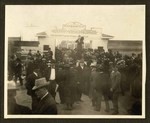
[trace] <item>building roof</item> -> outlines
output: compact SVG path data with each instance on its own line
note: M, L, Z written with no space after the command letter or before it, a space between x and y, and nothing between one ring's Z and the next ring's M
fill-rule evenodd
M8 41L21 41L21 37L8 37Z
M132 40L108 40L111 42L134 42L132 41L137 42L142 42L142 40L134 40L130 39Z
M48 34L45 32L40 32L35 35L40 36L44 36L44 37Z
M112 38L115 37L107 34L103 34L102 32L102 37L106 38L104 37L108 38Z
M68 22L70 23L63 24L63 26L70 27L87 27L79 22Z
M80 30L71 30L59 29L55 29L51 31L54 33L64 33L68 34L66 33L73 34L95 34L98 33L94 30L84 30L86 29Z
M142 48L142 41L140 40L109 40L108 43L108 49L120 49L118 50L123 49L121 50L126 49L131 49L134 50L132 49L136 50L134 49L141 50Z
M115 37L107 34L106 34L102 33L102 38L109 39ZM91 33L96 34L96 31L94 30L82 30L83 33ZM37 33L37 35L38 37L43 36L44 37L48 34L45 32L39 32L41 33ZM58 29L56 30L52 30L53 33L60 33L64 31L64 30L59 29L61 30ZM74 32L78 33L75 31L68 31L65 33L76 33Z
M33 46L37 47L39 45L39 41L15 41L14 44L16 46Z

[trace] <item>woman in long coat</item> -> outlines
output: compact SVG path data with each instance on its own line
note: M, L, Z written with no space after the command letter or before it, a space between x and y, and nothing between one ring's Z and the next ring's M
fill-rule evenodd
M65 94L64 93L65 97L65 103L67 107L67 109L71 110L73 106L73 104L76 100L76 89L77 75L76 77L77 72L74 67L70 67L69 65L67 66L66 67L66 77L65 86L65 90L64 88L65 92L64 90Z

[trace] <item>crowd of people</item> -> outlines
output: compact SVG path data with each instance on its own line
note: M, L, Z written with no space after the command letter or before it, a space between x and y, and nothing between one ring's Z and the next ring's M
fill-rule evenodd
M62 50L56 48L55 55L55 61L53 58L53 53L49 47L48 52L41 54L38 50L36 54L32 54L32 50L30 50L25 61L23 61L19 58L15 57L15 55L11 56L8 65L8 80L13 80L17 83L18 80L21 86L24 84L27 90L27 94L32 97L32 111L29 113L38 114L57 114L57 108L55 100L56 92L59 92L60 103L65 105L67 110L73 110L73 103L79 103L83 101L82 96L84 94L88 96L91 100L92 105L94 110L99 111L101 110L101 103L104 99L105 105L105 111L110 113L110 106L109 102L111 99L113 106L113 110L112 114L119 114L118 101L120 94L125 95L126 92L130 92L131 96L140 99L131 106L129 114L141 114L141 107L142 85L142 54L135 55L133 52L131 56L125 55L124 56L118 52L113 52L109 49L107 53L103 50L95 49L97 50L89 49L60 49ZM25 83L22 82L25 78ZM133 105L135 107L136 108L132 109Z

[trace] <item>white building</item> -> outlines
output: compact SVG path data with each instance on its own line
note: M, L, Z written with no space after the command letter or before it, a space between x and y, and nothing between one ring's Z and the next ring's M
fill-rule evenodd
M38 40L40 43L39 47L42 52L44 48L44 46L49 45L54 52L55 46L60 47L61 47L60 44L65 41L66 42L68 42L65 48L72 47L71 45L70 47L71 41L74 45L73 47L75 48L75 42L77 39L79 35L84 37L84 47L87 48L85 47L89 46L89 48L97 49L99 47L103 47L105 51L109 50L107 48L108 40L109 40L114 37L113 36L107 35L102 33L102 29L100 28L91 27L90 29L87 29L86 26L78 22L69 22L71 23L64 24L63 23L62 28L55 28L53 29L49 32L43 32L37 33Z

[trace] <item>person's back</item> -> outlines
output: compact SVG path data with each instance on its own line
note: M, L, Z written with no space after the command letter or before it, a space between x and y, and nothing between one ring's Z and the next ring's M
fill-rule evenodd
M56 103L53 97L49 94L41 100L37 106L35 112L34 110L33 114L57 114L57 108Z
M105 90L108 86L109 88L109 74L103 72L99 72L98 74L97 72L96 83L96 90L101 91Z
M102 95L104 98L104 99L106 107L105 111L108 112L109 112L110 109L108 99L109 85L109 75L106 73L102 71L101 71L99 72L98 73L96 78L96 82L95 87L97 97L95 110L98 111L100 111L101 107Z
M114 73L114 70L111 74L110 79L111 77L111 84L113 91L119 92L121 90L120 87L121 75L119 71L115 71Z
M31 73L32 75L34 68L35 70L35 65L32 60L29 60L29 61L26 68L26 77L28 77Z
M90 86L94 87L95 89L96 85L95 86L97 79L99 75L100 74L96 71L92 71L91 74L90 82Z
M31 95L35 95L33 94L34 92L32 90L33 87L35 83L35 79L39 78L33 73L32 73L28 76L27 81L25 85L27 90L27 94L33 96Z
M114 109L112 114L115 115L119 113L119 107L118 103L119 95L121 90L120 87L121 75L119 71L118 72L118 67L115 66L113 69L112 73L111 71L111 77L110 75L111 79L111 86L110 90L112 93L112 99L113 107Z

